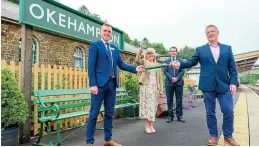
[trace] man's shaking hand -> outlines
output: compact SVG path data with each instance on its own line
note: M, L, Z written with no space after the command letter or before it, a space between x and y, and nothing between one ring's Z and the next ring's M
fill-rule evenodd
M142 65L138 66L136 68L137 73L138 72L144 72L145 70L144 66Z

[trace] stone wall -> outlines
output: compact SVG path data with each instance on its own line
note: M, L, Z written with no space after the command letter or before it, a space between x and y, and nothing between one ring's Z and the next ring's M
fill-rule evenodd
M14 61L17 63L19 62L19 43L21 31L20 27L18 24L14 24L7 22L5 22L1 21L1 59L4 59L9 61L13 60Z
M88 50L89 44L84 42L54 34L49 32L33 29L33 37L37 40L38 46L38 63L48 65L46 64L55 65L65 65L69 67L73 67L74 63L74 52L76 47L79 46L84 50L85 54L85 64L87 68L88 54ZM1 51L1 58L9 61L14 60L18 65L19 59L19 44L21 33L21 27L18 23L13 23L1 20L2 25L1 28L2 31L1 36L1 44L2 42ZM135 54L130 54L126 52L121 52L121 55L125 62L130 64L134 64Z

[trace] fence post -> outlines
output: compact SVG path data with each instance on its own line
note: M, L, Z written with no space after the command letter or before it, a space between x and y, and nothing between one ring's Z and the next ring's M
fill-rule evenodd
M27 101L29 110L28 113L29 114L24 124L20 126L19 131L19 142L22 143L28 142L30 141L31 131L31 109L32 105L31 98L32 78L32 61L33 57L32 42L33 37L32 36L32 28L24 25L22 25L21 32L22 43L21 56L21 73L20 77L21 81L20 84L20 88L23 93L26 100Z

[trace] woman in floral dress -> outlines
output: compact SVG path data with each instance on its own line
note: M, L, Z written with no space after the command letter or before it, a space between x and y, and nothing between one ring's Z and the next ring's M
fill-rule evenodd
M147 70L141 74L139 81L140 85L140 89L139 96L140 100L139 111L139 116L143 119L145 120L145 129L147 133L155 133L154 124L153 124L155 120L158 103L159 95L162 89L162 71L159 67L158 69ZM154 49L152 48L148 48L145 53L144 55L144 59L141 59L141 55L143 51L144 50L140 48L138 53L136 57L136 64L138 65L151 66L159 65L156 61L156 53Z

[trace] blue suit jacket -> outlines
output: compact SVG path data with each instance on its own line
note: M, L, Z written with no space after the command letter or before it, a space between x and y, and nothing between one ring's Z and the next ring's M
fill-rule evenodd
M108 57L108 53L104 44L101 40L96 41L91 43L89 48L88 63L88 71L89 83L90 87L95 86L101 87L105 85L108 80L109 76L110 65L108 64L112 64L109 59ZM118 48L114 45L110 44L110 49L112 50L113 66L115 74L116 80L116 85L118 88L119 82L118 84L117 66L117 64L120 69L134 73L136 73L136 66L131 66L127 64L124 63L120 55Z
M232 51L231 46L226 45L222 44L219 44L220 49L220 53L219 58L217 64L214 59L212 52L211 52L209 44L207 44L197 48L195 53L191 58L191 59L186 62L181 62L180 65L180 69L183 68L189 68L196 65L199 61L201 66L200 72L199 89L203 91L213 91L215 88L216 84L218 84L219 89L221 92L225 92L229 91L229 85L231 84L236 85L237 83L237 75L236 66L234 58Z
M171 66L168 66L164 68L164 73L166 77L165 81L165 85L168 86L173 86L175 84L179 86L180 86L184 85L184 81L183 81L182 77L184 74L184 70L182 69L176 69L174 70ZM172 83L171 80L173 76L174 78L174 76L178 79L176 83ZM171 62L171 58L170 58L166 60L165 59L164 63L169 64ZM179 62L183 61L181 59L177 58L175 59L178 60ZM174 72L175 71L175 74Z

